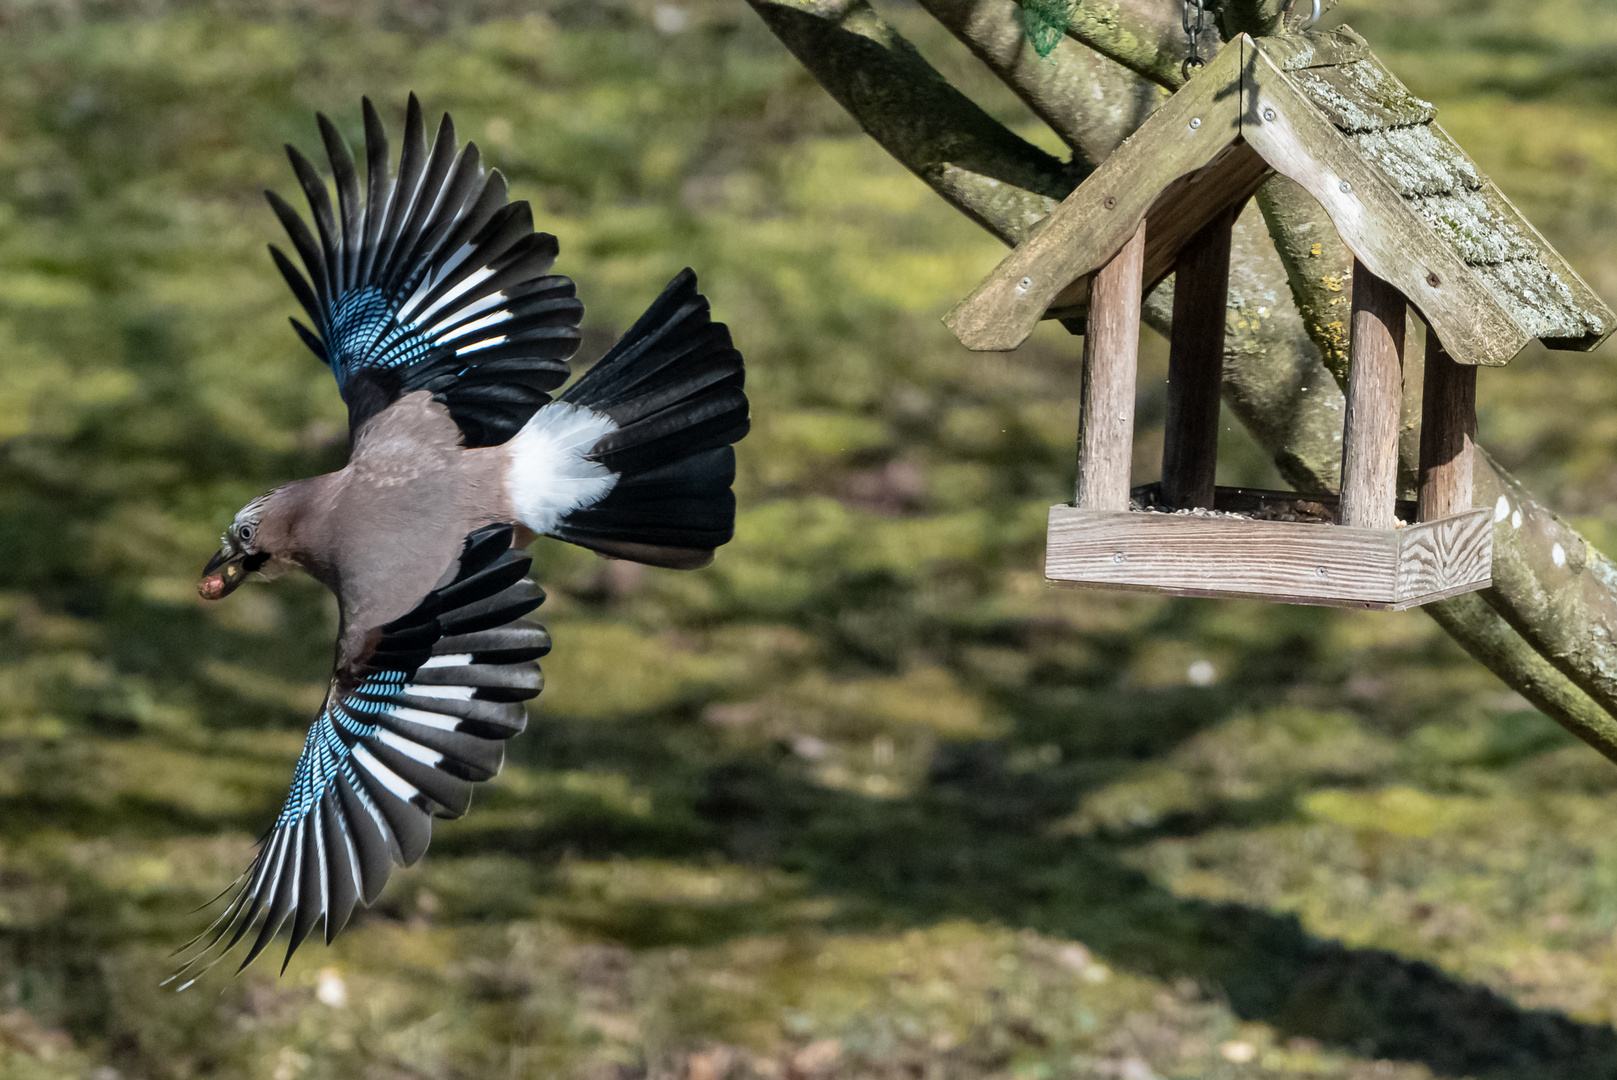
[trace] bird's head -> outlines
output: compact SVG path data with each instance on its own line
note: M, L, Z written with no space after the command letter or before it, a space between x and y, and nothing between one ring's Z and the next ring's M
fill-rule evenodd
M250 574L263 568L273 555L261 546L262 519L267 496L253 501L237 513L223 536L220 550L208 561L198 585L198 592L205 599L213 600L220 599L236 589Z

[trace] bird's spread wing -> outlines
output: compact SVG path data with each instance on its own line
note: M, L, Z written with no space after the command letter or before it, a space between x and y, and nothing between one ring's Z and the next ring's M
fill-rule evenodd
M315 231L279 195L266 193L308 275L272 245L272 256L313 325L292 321L301 338L332 370L349 411L351 432L404 393L428 389L449 409L468 446L498 445L514 434L570 372L567 361L577 347L582 308L570 279L548 273L559 250L554 235L536 232L527 202L507 203L505 182L497 170L485 175L475 143L458 150L453 125L446 114L429 148L419 102L410 96L398 174L389 179L386 132L369 100L364 101L366 172L363 197L354 158L338 130L322 114L318 121L336 186L335 212L325 182L310 161L289 145L288 154L312 213Z
M248 871L234 883L226 910L190 947L207 942L174 977L187 984L257 929L241 968L252 962L290 918L288 959L323 917L327 944L345 924L358 901L374 901L396 862L411 865L428 847L431 816L458 817L469 808L473 783L494 777L502 764L504 743L526 727L525 700L537 696L543 683L537 662L550 648L547 632L524 616L540 605L544 595L526 576L531 560L511 549L512 527L494 524L472 533L439 583L412 611L371 633L368 655L340 665L298 762L289 797Z

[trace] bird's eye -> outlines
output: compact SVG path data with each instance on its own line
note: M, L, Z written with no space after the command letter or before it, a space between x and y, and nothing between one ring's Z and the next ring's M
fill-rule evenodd
M237 530L238 537L243 541L251 541L254 534L254 529L251 524L243 523Z

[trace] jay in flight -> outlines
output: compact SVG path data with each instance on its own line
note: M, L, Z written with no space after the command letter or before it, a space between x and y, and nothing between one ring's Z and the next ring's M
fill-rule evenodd
M369 100L363 103L366 167L363 188L346 141L323 115L318 120L336 191L335 209L318 170L293 147L287 153L313 215L313 231L284 199L267 195L304 268L272 246L271 255L310 320L292 323L302 341L330 368L349 413L350 457L344 469L277 487L238 511L198 585L204 599L222 599L256 571L304 570L336 594L341 613L333 676L294 773L288 799L218 919L191 944L199 949L175 977L185 986L251 934L244 969L290 920L287 960L320 922L328 945L360 902L374 902L395 863L412 864L428 846L432 818L465 814L474 784L498 773L506 741L525 729L525 702L541 691L538 659L551 649L546 630L527 616L544 600L521 549L537 536L551 536L612 557L669 568L700 568L734 533L734 443L749 430L742 358L685 269L597 365L552 400L551 393L568 378L583 310L570 279L550 272L559 248L555 236L535 232L528 203L509 202L501 173L484 171L475 144L460 148L447 115L429 145L419 103L410 96L397 175L389 178L386 132Z

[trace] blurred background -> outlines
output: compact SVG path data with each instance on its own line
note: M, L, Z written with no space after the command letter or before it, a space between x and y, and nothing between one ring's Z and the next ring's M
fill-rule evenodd
M3 0L0 15L0 1078L737 1078L1610 1077L1617 1068L1617 773L1459 652L1427 617L1048 589L1040 572L1046 506L1071 497L1080 342L1049 323L1015 355L967 354L938 320L1003 253L864 137L738 0ZM260 190L293 188L281 143L316 152L315 109L358 140L360 95L373 97L396 134L411 89L433 117L446 108L554 233L589 310L580 366L597 357L677 270L690 264L747 358L755 428L740 446L738 538L696 574L644 569L542 541L534 550L555 646L545 689L502 774L330 949L309 943L277 978L278 954L233 980L223 968L180 995L157 986L276 813L329 670L336 611L312 581L277 580L203 607L193 583L235 508L272 485L342 465L346 416L329 376L284 323L295 307L263 249L282 240ZM1617 0L1349 0L1339 9L1599 292L1617 298ZM1617 387L1610 345L1592 355L1530 351L1480 380L1481 440L1608 552L1617 531ZM957 84L1041 146L1059 145L915 6L877 2ZM1146 335L1140 477L1160 439L1165 344ZM1273 470L1232 422L1224 434L1219 482L1275 484Z

